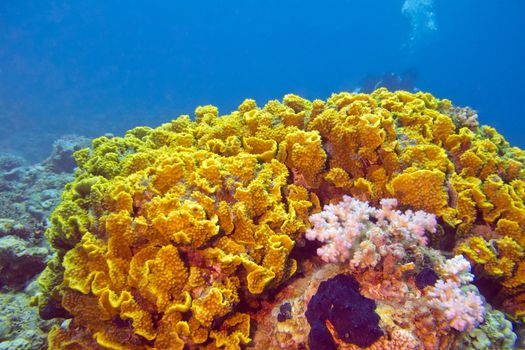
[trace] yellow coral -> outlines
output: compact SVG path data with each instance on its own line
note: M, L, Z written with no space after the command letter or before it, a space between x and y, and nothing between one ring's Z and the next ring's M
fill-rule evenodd
M525 285L525 261L521 261L518 266L513 276L513 277L508 279L503 282L503 285L508 288L514 288Z
M321 179L320 175L324 169L326 158L326 154L323 148L320 135L316 132L305 132L299 130L286 136L285 140L280 146L281 154L280 158L292 171L298 183L302 183L308 187L314 188L318 186Z
M453 225L456 223L455 216L456 210L448 206L448 193L445 182L445 174L441 171L437 169L431 170L423 170L407 169L405 172L393 178L390 184L390 189L392 196L398 199L402 205L408 205L418 209L433 213L443 217L448 222Z
M496 232L502 236L505 236L511 238L517 242L522 248L525 247L525 235L517 222L511 220L505 219L500 219L497 223Z
M513 261L517 261L524 256L524 249L514 240L508 236L504 236L504 237L496 240L495 243L498 251L498 255L502 257L506 257Z
M407 147L404 151L401 160L402 163L409 164L413 167L421 169L434 169L446 174L453 170L453 164L447 157L445 150L435 145L418 145L416 146Z
M241 345L248 344L251 340L249 336L250 334L250 317L248 314L238 313L223 322L223 323L218 331L213 331L210 333L210 337L215 339L215 346L218 348L223 348L226 350L236 350L241 349Z
M216 106L197 107L193 120L187 114L156 128L141 127L130 130L122 137L100 137L92 141L92 148L75 153L79 167L74 181L66 187L62 201L51 217L51 226L45 234L57 253L39 280L44 295L39 301L40 312L47 317L62 315L66 309L72 316L74 326L50 332L50 348L178 348L188 347L237 349L250 342L250 314L236 312L240 304L258 308L257 298L283 285L298 269L292 250L301 249L310 215L332 200L348 194L378 203L381 198L395 196L403 206L436 214L441 224L462 233L456 248L491 276L503 282L503 294L522 301L525 232L525 152L511 147L493 128L464 127L453 116L450 100L439 100L427 93L391 92L382 88L370 94L337 93L326 100L309 101L296 95L286 95L282 101L271 100L261 109L252 99L245 100L237 110L221 117ZM476 232L476 226L495 228L485 239ZM523 314L525 303L513 310Z
M63 264L64 268L64 283L70 288L85 294L99 290L100 286L108 283L108 268L105 255L105 248L101 241L88 232L83 237L79 245L71 250L65 255Z
M492 246L481 237L472 237L466 242L461 244L458 249L460 253L464 254L471 260L475 262L480 264L484 264L489 262L496 258L496 254Z
M244 147L248 153L257 155L258 159L267 162L274 158L276 154L277 150L277 143L273 140L266 140L255 137L245 137L243 140Z
M206 327L210 327L213 320L217 317L221 317L228 313L231 309L231 304L224 297L221 291L217 288L211 288L204 296L194 301L192 305L192 309L195 317L200 323Z

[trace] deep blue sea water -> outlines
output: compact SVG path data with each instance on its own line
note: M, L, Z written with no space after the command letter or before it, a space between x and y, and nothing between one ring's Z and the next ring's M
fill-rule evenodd
M279 98L291 92L310 98L326 98L333 92L357 89L366 77L393 73L399 75L408 69L417 72L415 87L452 100L455 104L471 106L478 111L481 123L494 126L514 145L525 147L525 103L523 83L525 79L525 2L521 1L428 0L264 1L245 0L241 1L46 1L2 0L0 4L0 152L17 152L34 159L43 158L51 151L51 141L62 134L75 133L91 137L109 132L119 134L136 125L157 125L181 114L191 114L197 105L214 104L225 114L234 109L246 98L254 98L262 105L269 99Z

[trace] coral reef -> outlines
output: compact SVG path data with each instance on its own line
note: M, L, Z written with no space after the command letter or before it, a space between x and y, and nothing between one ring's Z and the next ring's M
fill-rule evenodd
M25 160L19 157L8 155L0 155L0 219L14 220L17 227L24 226L29 235L33 239L40 240L44 236L34 237L37 233L44 231L46 225L45 221L50 215L52 211L60 201L60 195L64 185L72 180L73 169L71 166L75 161L72 155L73 149L79 149L87 147L86 138L68 135L56 141L51 155L43 162L32 165L27 165Z
M72 174L74 161L72 151L86 146L86 138L66 136L55 142L53 152L48 159L41 163L33 165L26 165L26 161L22 158L10 155L4 155L0 157L0 188L2 189L0 197L0 286L1 290L22 290L34 276L45 268L48 257L51 253L47 242L43 233L48 224L47 219L60 200L60 194L64 185L73 179Z
M338 267L332 275L323 274L323 281L345 271L355 274L364 296L377 302L381 328L389 335L371 345L386 349L403 343L406 349L422 344L450 348L458 332L476 329L484 312L478 292L471 289L463 260L452 260L457 272L447 272L447 261L433 247L464 254L474 266L475 273L502 286L494 300L502 300L499 306L516 318L525 314L525 260L523 231L525 227L525 151L511 147L493 128L477 125L475 116L429 94L380 89L370 94L335 93L326 101L309 101L295 95L286 95L282 101L269 101L262 109L252 100L245 100L236 111L222 117L214 106L197 107L194 118L185 115L156 128L140 127L128 131L123 137L101 137L93 140L91 148L75 152L78 168L51 219L46 235L56 253L39 280L43 294L39 300L40 314L47 318L67 316L72 319L68 327L54 328L50 335L50 348L181 349L185 347L207 349L252 347L260 338L250 323L269 310L272 298L295 279L309 258L307 238L315 238L327 244L319 248L323 259ZM373 210L348 224L352 228L344 239L338 238L337 228L316 227L323 217L308 219L325 205L342 201ZM290 301L291 311L276 304L276 328L303 322L295 319L300 308ZM388 321L387 313L398 319L420 318L407 329ZM448 314L442 309L451 304L466 307L457 314Z
M11 171L13 169L26 165L26 160L22 157L9 154L1 154L0 157L0 172L4 173L7 172Z
M23 290L0 293L0 350L42 350L47 349L47 334L51 328L56 322L52 321L44 321L40 319L37 308L33 304L33 299L39 290L35 281L26 286Z
M29 242L15 235L8 235L0 238L0 290L18 290L24 287L31 279L45 268L50 251L47 246L34 246Z
M57 140L53 155L45 162L32 165L22 158L10 155L0 156L0 306L0 349L47 349L47 333L56 321L44 321L40 319L34 300L39 289L35 278L46 266L52 253L43 233L48 224L47 219L60 200L60 194L64 185L72 179L72 168L62 166L74 162L71 152L62 152L60 145L66 143L72 147L81 148L85 146L85 139L79 138L67 137L63 140ZM52 157L56 160L51 162Z
M50 160L34 165L25 165L25 161L17 157L5 155L0 158L0 187L2 191L0 197L0 270L2 274L0 280L0 289L5 290L22 290L32 278L43 270L47 263L47 258L51 253L47 242L43 233L48 224L47 219L60 200L60 194L63 187L66 183L72 180L72 170L68 173L61 170L60 162L55 162L56 168L49 166ZM75 161L69 153L61 156L62 162L70 164ZM53 154L61 154L57 147L62 144L62 140L58 140ZM77 148L83 147L83 142L75 143ZM73 144L75 139L67 138L69 144ZM56 172L60 167L61 171Z
M74 152L89 146L89 139L81 136L73 135L64 135L53 143L52 154L41 163L45 168L55 173L72 173L76 165L73 155Z

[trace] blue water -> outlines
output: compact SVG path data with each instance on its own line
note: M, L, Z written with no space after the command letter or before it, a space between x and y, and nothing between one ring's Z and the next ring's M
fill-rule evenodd
M454 104L471 106L478 111L481 123L493 125L514 145L525 147L525 109L523 85L525 78L525 22L522 18L525 1L475 1L471 0L411 1L421 6L414 12L402 11L404 0L306 1L149 1L17 1L5 0L0 3L0 151L19 152L28 157L39 158L49 153L52 139L66 133L94 136L108 132L120 133L136 125L157 125L183 113L191 114L196 105L215 104L223 114L235 109L246 97L255 98L260 104L291 92L310 98L325 98L335 91L356 89L368 75L399 74L411 67L418 72L416 87L453 100Z

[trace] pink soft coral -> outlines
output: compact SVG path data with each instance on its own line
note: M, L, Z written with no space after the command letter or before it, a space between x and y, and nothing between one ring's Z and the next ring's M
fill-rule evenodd
M462 255L458 255L453 258L441 262L441 271L442 279L440 279L432 286L427 289L425 300L426 304L440 315L444 323L450 327L459 331L469 330L470 331L480 324L484 320L485 308L483 305L483 301L477 289L468 283L473 281L474 275L470 273L471 267L470 263Z
M381 199L381 209L373 208L367 203L348 196L343 196L343 201L337 204L330 204L325 206L323 211L309 217L314 227L306 232L306 239L315 240L326 243L316 251L325 262L345 262L351 260L352 265L363 267L374 267L383 256L392 255L401 260L405 254L405 250L415 246L424 246L428 243L424 232L435 233L437 223L434 215L421 211L414 212L409 210L403 213L396 209L397 199Z
M449 279L445 281L439 279L431 289L427 293L429 307L441 313L450 327L460 331L468 330L470 331L480 324L484 319L485 308L483 306L483 301L477 292L473 291L464 291L458 282Z

